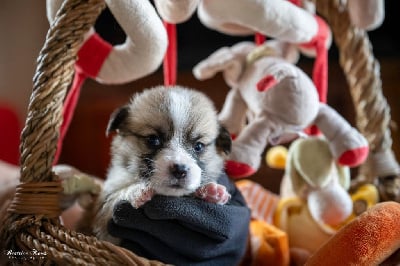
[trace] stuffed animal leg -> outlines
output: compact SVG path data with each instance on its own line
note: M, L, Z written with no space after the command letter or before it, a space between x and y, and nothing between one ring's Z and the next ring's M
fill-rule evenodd
M219 114L219 119L231 135L232 139L236 139L236 138L242 130L245 124L247 107L246 103L241 96L239 90L232 88L228 93L226 97L225 103L222 109Z
M267 144L267 136L271 134L271 130L264 125L270 122L269 121L268 117L261 115L255 119L243 129L238 137L234 140L229 158L226 162L226 166L225 167L228 175L234 178L242 178L254 174L260 166L261 159L261 155Z
M329 145L334 157L340 164L352 167L359 165L366 160L369 150L367 140L340 115L332 108L325 104L321 103L320 105L318 114L316 118L315 123L328 140Z

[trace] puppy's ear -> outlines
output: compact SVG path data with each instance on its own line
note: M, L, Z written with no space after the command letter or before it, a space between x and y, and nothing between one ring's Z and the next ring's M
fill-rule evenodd
M107 136L112 132L116 130L120 129L121 126L126 119L129 113L129 108L128 106L124 106L116 110L111 114L106 131L106 136Z
M219 134L216 140L216 145L218 150L221 151L227 155L231 152L232 140L230 134L226 128L224 126L220 125L219 128Z

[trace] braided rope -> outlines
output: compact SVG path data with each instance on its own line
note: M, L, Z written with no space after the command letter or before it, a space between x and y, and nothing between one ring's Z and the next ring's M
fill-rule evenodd
M102 0L88 0L84 1L74 0L69 0L63 4L57 14L55 19L48 32L46 37L46 41L38 57L36 73L33 79L33 90L28 108L28 113L25 126L22 132L21 141L21 181L26 182L33 181L37 182L44 181L51 181L51 168L57 145L59 130L62 120L62 107L66 92L71 82L74 71L74 65L79 47L83 41L83 36L92 26L105 5Z
M373 183L375 178L381 176L397 175L400 174L400 169L398 164L391 149L392 143L391 133L389 128L391 119L390 112L390 108L382 92L382 86L380 74L380 64L373 55L372 46L365 30L359 29L352 25L346 7L342 6L342 1L338 0L324 0L322 1L317 1L317 11L326 19L332 30L334 39L339 51L339 61L347 80L355 109L356 117L356 125L360 131L367 139L370 147L370 155L366 162L360 167L359 171L358 180Z

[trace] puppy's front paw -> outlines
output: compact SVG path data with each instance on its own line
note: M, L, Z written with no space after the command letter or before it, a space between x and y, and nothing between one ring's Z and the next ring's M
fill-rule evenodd
M230 200L231 196L227 190L225 186L215 183L211 182L211 183L206 184L196 190L196 196L208 202L220 204L224 204L228 202Z
M147 202L151 200L155 193L156 192L152 189L145 189L147 190L143 190L140 196L132 200L131 199L131 203L134 208L138 208L145 204Z

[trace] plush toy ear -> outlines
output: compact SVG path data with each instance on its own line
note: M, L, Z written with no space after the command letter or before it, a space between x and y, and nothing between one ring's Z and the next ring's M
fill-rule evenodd
M327 142L321 139L317 138L308 138L306 139L301 139L296 149L293 154L294 165L297 170L303 178L310 186L315 187L323 187L327 185L331 178L330 173L332 170L334 159L328 146Z
M124 123L128 116L129 112L129 107L126 105L116 110L111 114L110 118L106 131L106 136L107 136L112 132L120 129L122 124Z
M229 86L234 87L238 81L238 80L244 69L245 61L246 57L250 50L254 48L254 44L249 42L242 42L230 48L226 47L221 48L214 52L207 58L203 60L199 63L193 68L193 73L196 78L200 80L203 80L211 78L219 72L223 72L224 79Z
M290 194L294 193L294 195L298 195L302 198L306 197L305 192L305 188L307 184L303 178L297 170L294 164L293 151L293 147L289 147L292 148L288 150L288 155L287 160L288 160L285 167L285 175L287 175L290 181L291 182L286 182L285 186L284 187L282 183L281 186L281 191L284 191ZM297 145L298 139L291 144L292 145Z
M230 134L226 128L224 126L220 125L219 132L219 134L216 140L216 144L218 151L222 151L225 155L227 155L231 152L232 140Z

